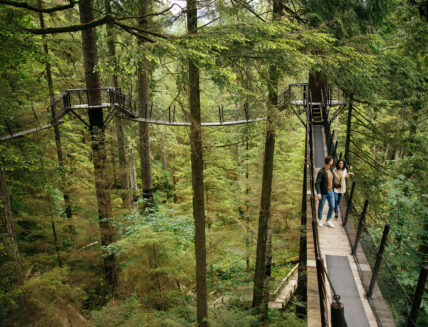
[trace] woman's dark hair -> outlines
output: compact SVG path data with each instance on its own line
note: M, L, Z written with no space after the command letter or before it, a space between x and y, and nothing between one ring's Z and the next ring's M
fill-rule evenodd
M336 169L340 169L339 165L341 161L342 162L343 162L344 165L342 169L345 170L347 167L346 161L342 159L339 159L336 163Z

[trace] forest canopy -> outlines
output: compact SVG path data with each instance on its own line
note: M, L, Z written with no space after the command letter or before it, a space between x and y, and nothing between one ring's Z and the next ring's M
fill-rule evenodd
M385 223L392 227L383 257L404 293L413 298L421 267L428 255L427 84L428 4L421 0L272 0L102 1L0 0L0 326L306 326L306 229L305 190L308 154L306 108L291 103L322 102L334 97L344 105L329 111L329 129L335 130L335 155L345 158L358 185L353 204L360 213L365 199L369 199L366 229L379 245ZM268 309L271 296L298 263L299 286L284 310ZM428 322L428 293L423 296L418 326ZM291 83L309 83L303 91L292 91ZM323 86L330 93L311 93L315 84ZM403 318L391 308L396 322Z

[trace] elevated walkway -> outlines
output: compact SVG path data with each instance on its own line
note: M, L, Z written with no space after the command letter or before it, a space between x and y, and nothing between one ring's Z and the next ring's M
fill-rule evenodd
M318 237L322 258L324 262L331 282L337 294L341 296L340 301L344 306L344 314L347 326L364 327L374 327L378 325L375 315L365 295L365 291L359 275L359 271L353 256L351 254L351 248L345 230L342 226L342 217L345 213L339 209L339 219L333 217L331 221L335 224L334 228L329 227L325 224L328 208L328 203L326 203L323 212L323 226L318 228ZM316 210L312 210L310 200L311 192L308 186L307 198L308 202L307 219L307 287L308 309L308 326L313 327L322 326L320 308L319 286L317 275L312 226L308 223L312 221L312 213L317 212L318 206L318 201L316 201ZM314 170L314 178L324 165L324 159L327 154L326 138L323 125L314 125L313 128ZM330 309L333 293L329 284L326 281L327 297L327 316L331 317ZM391 327L396 325L392 324Z

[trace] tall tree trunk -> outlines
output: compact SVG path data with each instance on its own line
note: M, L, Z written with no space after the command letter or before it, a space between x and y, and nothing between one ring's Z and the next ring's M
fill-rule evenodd
M101 245L106 246L112 243L113 231L109 221L112 216L112 211L111 198L106 186L108 180L106 172L106 156L103 112L103 108L95 108L88 111L91 137L92 156L94 168L95 183L99 220L101 239ZM82 43L84 59L85 77L88 94L89 105L95 106L101 104L100 81L98 72L94 72L94 69L97 64L98 56L97 56L96 33L95 27L90 29L82 30ZM117 285L117 274L116 259L114 254L103 255L103 261L105 278L110 288L114 291ZM92 0L80 0L79 4L80 20L81 24L88 23L94 19Z
M127 164L126 155L126 138L124 132L124 122L120 117L115 117L116 134L118 150L119 164L119 174L120 184L122 191L121 195L124 207L129 207L131 202L131 195L128 176L129 172ZM110 59L110 64L114 64L116 61L116 50L114 41L115 41L114 33L112 24L107 24L106 26L108 51ZM112 85L115 89L119 89L118 76L114 73L112 76ZM111 14L111 5L110 0L105 0L105 6L106 14Z
M2 252L2 256L6 257L6 260L10 262L10 267L12 267L12 271L7 272L8 276L4 276L10 279L10 287L15 286L19 288L24 285L22 269L18 247L15 229L11 207L7 183L5 174L0 161L0 240L3 246ZM19 309L25 318L27 315L27 306L25 293L22 293L18 298L20 308ZM2 265L2 272L6 265Z
M47 198L49 213L51 221L51 226L53 234L54 239L54 243L57 255L59 267L63 267L63 264L60 252L59 242L58 241L55 224L52 208L52 200L48 192L47 194Z
M190 130L191 161L192 175L193 203L193 215L195 227L195 246L196 268L196 283L197 305L197 321L199 326L208 326L206 271L206 249L205 226L204 192L203 169L203 151L200 106L199 71L198 67L189 58L188 62L189 86L189 102L191 123ZM196 0L187 0L187 28L189 34L197 34L197 4Z
M257 241L255 274L254 281L253 299L252 304L253 308L258 308L259 312L263 314L263 300L265 281L266 252L268 240L268 230L271 213L271 195L273 175L274 150L275 146L275 132L274 117L276 112L278 75L274 67L271 67L269 81L269 91L268 112L266 128L265 149L263 167L263 172L260 209Z
M249 147L248 136L247 134L246 141L246 175L245 173L246 180L246 188L245 192L246 196L245 203L246 213L245 211L246 219L246 237L245 241L246 245L246 271L249 272L250 268L250 238L251 234L250 229L250 224L249 203L249 198L248 200L249 194L249 156L248 151L249 153Z
M129 161L128 165L129 177L129 184L130 190L132 195L134 195L138 192L137 179L136 167L135 160L135 155L133 146L128 147L128 153Z
M57 156L60 169L60 187L62 191L64 200L66 216L68 219L72 218L72 208L69 194L66 187L66 176L64 160L61 141L61 137L58 125L54 125L55 144L56 143ZM49 95L51 103L54 101L54 92L52 76L51 67L49 60L47 60L45 69ZM43 48L45 53L48 58L49 52L47 44L45 40L46 36L42 35L43 44ZM39 12L40 27L45 28L43 13ZM56 108L52 107L52 116L55 116L55 109ZM41 8L43 3L39 0L39 7ZM70 230L74 229L70 224Z
M110 154L109 174L111 178L108 185L108 189L113 189L117 188L118 184L117 174L116 169L116 162L115 143L112 135L112 130L108 127L107 130L106 136L107 140L106 142L109 148Z
M267 241L266 248L265 268L264 287L263 291L262 312L262 320L264 326L267 320L269 307L270 283L271 278L272 260L272 229L268 221Z
M146 202L145 205L149 207L153 207L153 187L151 165L150 138L150 131L149 124L144 122L139 122L139 143L142 185L143 191L142 189L143 198ZM148 115L149 89L148 66L147 58L143 58L137 72L138 78L138 108L140 117L144 117ZM145 16L148 12L148 0L141 0L140 5L140 16ZM143 18L139 23L139 27L144 29L147 28L147 18Z
M128 183L130 188L132 199L135 200L134 195L138 193L137 176L135 159L135 155L133 146L131 144L128 149L128 159L129 157L128 168L129 173L128 175L129 179Z
M349 99L348 108L347 128L346 134L345 149L345 160L349 166L350 164L350 148L351 128L352 115L353 103L353 95L350 95Z
M277 113L278 85L279 73L275 66L271 65L269 69L268 94L267 119L266 128L265 149L263 165L263 172L260 209L257 242L255 269L254 284L252 305L261 316L262 321L266 321L268 309L270 270L272 255L270 243L271 243L271 234L269 231L269 223L271 215L271 199L273 175L273 169L275 142L275 117ZM277 20L280 15L282 7L280 1L276 0L273 3L273 20Z
M325 97L322 92L324 92L327 88L327 81L322 77L320 72L310 72L309 75L309 91L311 95L312 101L313 102L319 102L321 103L323 99L323 95Z
M162 134L161 138L161 142L162 160L163 170L167 171L168 166L167 161L168 163L168 156L166 142L164 134Z

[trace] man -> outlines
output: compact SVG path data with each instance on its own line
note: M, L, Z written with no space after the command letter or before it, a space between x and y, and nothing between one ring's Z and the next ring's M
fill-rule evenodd
M336 226L330 221L331 220L335 202L334 195L333 186L335 182L335 179L332 168L333 162L333 157L328 155L325 159L325 166L319 170L317 176L315 185L317 194L317 198L319 202L318 209L318 217L319 221L318 225L323 227L322 218L322 214L323 208L327 198L329 208L327 216L327 222L328 226L332 228Z

